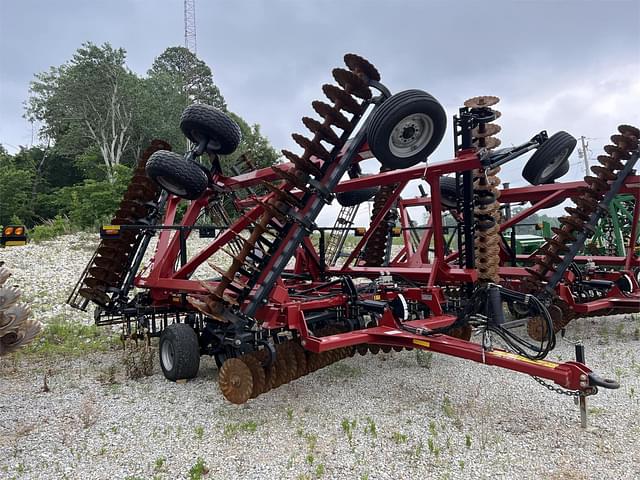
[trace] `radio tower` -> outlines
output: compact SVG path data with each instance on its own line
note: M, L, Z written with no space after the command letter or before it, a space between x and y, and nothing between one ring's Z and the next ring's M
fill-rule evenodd
M184 36L185 48L191 51L194 55L197 54L196 43L196 30L195 7L195 0L184 0Z

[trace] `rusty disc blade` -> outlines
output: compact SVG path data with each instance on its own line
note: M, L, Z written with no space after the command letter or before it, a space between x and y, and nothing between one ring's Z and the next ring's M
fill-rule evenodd
M368 348L367 344L360 344L356 345L356 351L362 356L367 355L369 351Z
M625 160L630 158L629 152L615 145L604 145L604 151L612 157L616 159L623 159Z
M297 373L298 369L296 358L296 356L291 347L291 341L288 341L283 344L285 361L287 368L287 382L290 382L294 380L298 377Z
M575 203L578 208L585 212L593 212L597 208L598 202L594 199L589 197L581 196L579 197L572 197L571 200Z
M83 288L78 291L79 295L103 307L105 307L109 304L110 300L106 293L94 289L88 288Z
M535 268L527 267L525 267L525 271L534 277L535 278L544 281L546 280L546 275Z
M637 141L630 137L625 136L620 134L615 134L610 137L611 141L620 148L624 150L629 151L635 149L637 145Z
M88 277L83 280L83 284L85 285L91 289L106 292L106 290L109 286L109 284L99 279L89 276L91 277Z
M88 273L97 279L109 284L112 284L118 281L119 276L118 274L103 268L99 267L91 267Z
M349 94L341 88L334 85L324 84L321 88L329 100L336 104L336 108L342 109L352 114L357 115L361 114L364 108Z
M543 269L539 271L550 271L554 272L556 271L555 266L549 259L545 258L539 258L534 261L535 264L540 266Z
M617 175L608 169L604 167L598 165L590 167L591 171L597 175L600 179L607 181L611 181L616 179Z
M378 354L380 350L380 349L379 345L373 344L368 344L368 348L370 353L374 354Z
M295 187L304 192L309 192L309 188L306 186L309 180L309 176L303 172L297 170L293 173L285 170L281 168L276 165L271 167L274 172L281 178L286 181L291 185Z
M230 358L224 362L219 372L219 387L226 399L235 404L243 404L250 398L253 390L253 379L251 370L243 361L237 358Z
M476 138L480 138L487 137L498 134L501 130L501 128L498 124L490 123L488 124L483 124L484 128L484 131L482 131L482 126L477 127L472 130L472 136Z
M479 96L468 99L464 102L464 106L470 108L481 108L490 107L498 103L499 103L500 99L495 96Z
M605 167L612 171L616 170L620 170L624 167L620 160L607 155L598 155L597 160Z
M567 242L571 241L571 242L575 240L575 232L573 231L569 231L566 226L562 228L554 227L551 228L552 232L554 232L559 239L561 241L566 244Z
M299 134L295 133L291 135L296 143L302 147L307 155L314 155L322 160L327 161L331 161L331 153L323 147L319 140L313 141Z
M266 377L265 372L260 363L253 355L244 355L241 359L247 366L251 372L252 378L252 390L250 398L255 398L259 395L265 391L265 385Z
M534 317L529 320L527 326L527 332L529 337L537 341L542 341L546 337L547 327L546 322L540 317Z
M323 118L330 123L345 131L351 131L351 124L347 118L339 111L335 108L330 105L320 101L312 101L312 106L315 111Z
M369 100L372 95L367 83L360 77L351 71L340 68L335 68L332 72L332 74L337 83L348 92L364 100Z
M609 186L607 182L597 177L589 176L585 176L584 181L593 189L600 193L606 192L609 190Z
M545 242L546 241L548 246L545 245L543 248L554 248L556 252L561 253L569 250L565 243L562 242L558 239L554 237L552 238L545 238Z
M313 133L318 136L321 140L325 141L335 146L339 146L342 142L338 136L330 127L323 124L312 118L308 117L303 117L302 120L303 124Z
M295 357L297 370L296 374L296 378L302 377L308 373L307 366L307 359L305 351L303 347L299 343L295 342L291 342L290 348L293 353Z
M344 55L344 61L347 67L352 71L357 74L362 74L371 80L378 81L381 79L380 74L376 68L369 61L362 57L353 53L349 53Z
M570 226L572 229L577 230L581 230L584 224L584 221L580 219L573 216L562 216L558 218L561 224Z
M496 148L500 146L501 142L498 138L492 137L488 137L484 138L480 138L472 143L477 148L481 148L483 147L487 149L492 149Z
M563 261L563 258L555 252L555 251L551 249L547 249L544 253L545 256L552 262L559 264Z
M635 138L636 140L640 139L640 129L630 125L624 125L624 124L618 126L618 131L623 135L628 137Z

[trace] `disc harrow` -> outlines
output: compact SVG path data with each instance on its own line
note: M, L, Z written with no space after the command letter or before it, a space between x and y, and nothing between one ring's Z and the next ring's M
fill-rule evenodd
M536 259L533 267L526 269L530 275L529 283L534 291L541 291L550 274L555 273L569 247L575 240L578 232L594 233L588 222L594 214L601 215L598 206L610 188L610 182L617 179L627 160L631 158L632 153L637 153L639 149L640 130L635 127L627 125L621 125L617 128L620 133L611 136L612 144L607 145L603 148L608 155L598 156L599 166L592 166L591 170L596 176L585 176L584 180L591 187L581 188L578 195L571 198L576 207L565 207L567 215L559 218L561 227L551 228L555 235L547 239L540 251L542 255ZM540 339L540 333L545 330L535 321L530 321L528 328L529 335L535 339ZM568 315L560 321L554 323L554 329L557 333L568 324L576 315ZM565 314L568 309L562 309Z
M334 82L321 87L327 99L310 104L317 115L301 118L309 134L291 136L299 150L282 150L286 162L258 170L247 162L229 167L235 174L229 176L221 166L219 155L232 153L240 143L240 128L227 114L211 106L187 106L180 127L193 144L183 156L165 152L150 159L145 170L164 192L136 174L113 223L129 224L115 240L103 242L80 282L89 299L99 304L95 321L100 324L122 323L126 335L133 331L160 337L160 364L168 380L195 378L202 354L214 357L218 366L221 394L232 403L239 404L347 357L412 349L429 350L539 376L583 396L595 393L596 386L617 389L618 383L601 379L579 361L560 363L543 360L556 343L551 324L568 318L573 302L564 285L553 287L539 279L536 291L552 289L559 298L528 296L520 290L527 273L501 233L520 217L501 218L500 197L499 167L531 150L539 149L528 165L554 164L553 150L576 141L567 132L559 132L550 140L544 130L523 144L493 151L499 144L497 97L470 98L454 117L455 158L433 164L427 161L446 133L447 115L441 104L428 92L413 89L391 94L373 65L355 54L344 56L345 67L332 70ZM579 200L554 233L536 267L548 273L571 257L576 232L592 224L589 208L595 208L600 195L611 195L609 169L623 163L635 129L623 128L592 179L569 190ZM373 215L367 232L338 265L333 261L342 244L329 242L332 261L326 262L325 229L314 224L321 211L335 197L342 206L358 206L374 197ZM543 318L540 346L521 336L503 316L506 303L520 316L524 309ZM414 179L428 182L432 198L402 199L400 191ZM502 337L504 349L469 341L473 329ZM443 211L443 199L456 207L457 253ZM406 207L426 207L428 220L419 236ZM197 252L188 252L186 237L196 229L211 241ZM359 163L373 156L383 167L378 175L363 175ZM403 247L391 258L391 227L399 223ZM159 239L147 267L139 269L151 236L159 230ZM529 189L537 199L548 188L536 175L522 174L537 189ZM625 306L631 303L614 289L608 304ZM208 263L215 274L204 281L197 270ZM149 211L165 210L162 226ZM222 251L231 261L222 263L214 255ZM222 225L202 225L207 216ZM439 179L454 176L444 189ZM598 306L584 304L578 310L592 310ZM509 257L513 265L499 264ZM598 279L593 285L611 284ZM310 237L320 230L319 240Z
M0 261L0 356L7 355L32 342L42 329L42 325L39 321L29 318L31 311L29 306L19 302L21 295L21 291L15 286L5 285L11 274L8 268L4 267Z

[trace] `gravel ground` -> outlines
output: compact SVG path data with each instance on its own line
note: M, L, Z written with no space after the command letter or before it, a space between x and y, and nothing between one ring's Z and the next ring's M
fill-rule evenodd
M42 358L26 354L0 360L0 478L105 478L197 478L214 479L257 478L415 479L502 478L536 479L640 478L640 321L627 316L581 319L569 325L567 338L584 340L589 367L619 378L623 385L618 391L603 391L588 400L591 427L583 431L579 425L579 413L571 398L548 391L524 375L436 354L420 367L413 352L359 356L345 360L272 391L239 407L226 402L217 388L217 370L213 361L204 357L197 379L184 384L166 382L157 363L152 376L139 380L125 380L120 351L97 353L81 358ZM93 319L63 304L95 246L94 235L80 234L37 245L1 250L0 256L15 273L14 283L20 284L37 317L46 322L58 317L88 323ZM561 340L551 359L571 360L574 347ZM101 374L112 365L118 371L114 382L106 381ZM42 390L45 373L50 390Z

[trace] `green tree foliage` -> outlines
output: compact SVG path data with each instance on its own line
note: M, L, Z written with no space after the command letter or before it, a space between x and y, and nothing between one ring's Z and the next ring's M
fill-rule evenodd
M15 158L7 154L6 150L0 144L0 187L0 225L5 225L18 220L22 222L29 220L33 215L30 198L33 181L33 173L28 169L23 167L17 162Z
M68 62L36 75L31 85L26 112L26 117L41 124L40 134L49 146L24 149L12 156L0 149L0 223L16 216L29 225L53 219L57 223L66 222L78 227L90 227L109 220L116 209L129 180L135 161L152 140L158 138L168 141L178 153L186 150L187 143L179 128L180 116L185 107L194 102L210 104L226 112L234 118L241 128L243 139L238 151L222 159L225 173L234 174L229 167L243 153L247 153L257 168L274 164L279 156L262 134L258 124L251 125L238 115L228 111L224 97L214 82L211 68L184 47L170 47L157 57L144 77L138 76L127 68L125 50L106 43L100 46L85 42Z
M58 67L52 67L49 72L37 74L31 85L27 116L42 123L41 135L54 139L57 147L64 154L79 155L92 146L98 149L105 164L107 177L110 181L114 181L114 170L121 162L131 140L132 124L136 112L140 81L125 65L126 54L123 49L115 49L107 43L100 47L86 42L74 55L70 61Z

